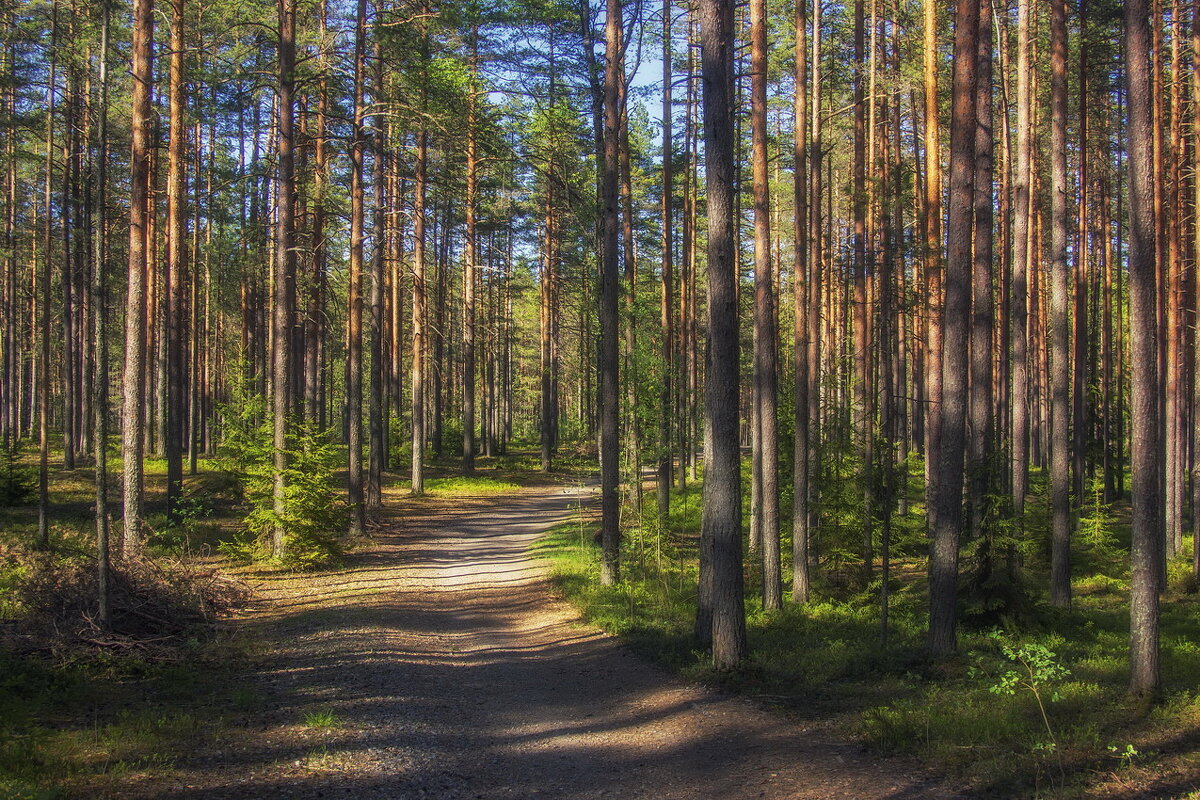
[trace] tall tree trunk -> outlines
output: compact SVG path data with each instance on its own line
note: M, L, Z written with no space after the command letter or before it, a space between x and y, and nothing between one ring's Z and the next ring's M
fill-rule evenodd
M807 377L808 393L808 433L810 444L809 462L808 525L807 541L809 552L806 560L815 561L815 540L818 518L818 470L821 426L820 403L821 374L822 232L821 71L821 50L822 0L812 0L812 93L810 114L812 131L809 157L808 206L809 210L807 271L808 371Z
M1130 180L1130 210L1129 286L1132 377L1132 504L1130 693L1139 697L1151 697L1159 690L1159 599L1163 541L1160 512L1161 494L1158 464L1160 458L1157 343L1154 193L1154 178L1151 171L1154 134L1152 128L1151 25L1156 23L1145 0L1127 0L1124 6L1125 50L1129 110L1128 141Z
M369 454L365 504L368 509L378 509L382 504L383 473L387 459L387 409L385 399L385 379L386 361L384 347L386 321L385 316L386 257L388 236L386 222L387 154L387 137L388 123L383 119L377 118L372 150L374 159L373 172L373 243L370 300L371 311L370 318L371 364L369 393ZM375 85L374 89L377 106L385 93L384 78L384 62L378 35L374 47ZM377 21L382 11L382 3L375 5Z
M619 132L620 191L622 199L621 220L623 248L624 276L626 287L623 331L625 355L625 373L624 384L628 414L626 421L629 482L632 503L636 517L640 519L643 504L642 467L642 434L638 410L640 400L636 337L637 325L637 259L634 229L634 210L628 123L627 79L624 62L624 44L622 44L619 64L616 68L621 77L618 99L620 109Z
M1087 488L1087 452L1089 421L1087 394L1089 382L1089 363L1088 353L1091 340L1088 329L1087 291L1090 280L1089 259L1090 236L1089 219L1089 94L1087 4L1085 0L1081 0L1079 12L1081 22L1078 59L1079 131L1077 227L1074 292L1071 434L1072 438L1072 488L1075 510L1082 506Z
M759 467L761 486L760 522L759 527L762 539L763 609L772 610L782 608L782 590L779 531L777 396L777 332L775 284L771 250L766 105L767 101L766 0L750 0L751 37L751 122L754 219L755 291L754 379L756 406L754 421L758 427Z
M121 550L126 557L136 557L142 549L144 422L143 416L146 309L146 278L150 253L148 231L151 196L150 174L152 114L153 0L135 0L132 51L132 121L129 264L126 300L125 355L123 382L123 523Z
M942 195L938 76L937 0L924 0L924 144L926 172L922 207L924 216L924 269L926 284L926 346L925 395L928 405L925 428L926 502L928 510L928 528L931 533L938 528L936 517L938 509L934 492L935 463L941 454L943 277L942 260Z
M674 276L673 135L672 4L671 0L663 0L663 48L662 52L663 72L662 116L663 131L662 168L662 282L660 310L660 323L662 334L662 366L659 391L659 443L656 485L658 524L660 532L667 532L670 504L669 492L673 481L672 412L673 391L678 369L675 353L674 308Z
M476 291L478 268L476 217L478 165L477 152L478 90L475 84L478 54L478 25L473 23L470 36L471 48L470 64L471 76L468 92L468 105L466 155L466 233L463 284L463 326L464 330L463 351L463 417L462 446L463 468L465 472L472 472L475 466L476 368Z
M1018 0L1018 14L1016 88L1017 118L1016 169L1013 181L1014 191L1013 248L1010 331L1012 375L1010 404L1012 409L1011 472L1013 510L1020 532L1024 529L1025 502L1028 492L1029 438L1029 361L1027 333L1029 296L1028 277L1030 265L1029 243L1031 198L1030 191L1030 174L1032 149L1030 31L1032 0Z
M58 3L52 1L49 80L47 92L46 139L43 202L43 257L40 287L40 308L38 327L38 361L37 408L39 449L38 518L37 547L44 549L49 548L49 427L51 384L51 280L53 256L53 205L52 198L55 106L57 75ZM38 299L36 290L32 299L35 303ZM70 449L71 443L65 441L65 449Z
M291 336L295 302L295 221L294 116L296 0L278 0L279 29L278 72L278 143L277 236L275 255L272 318L272 377L274 457L273 506L277 521L285 518L290 424L293 357ZM272 541L273 556L278 559L285 556L287 531L280 521L274 525Z
M976 108L975 96L978 60L980 5L972 0L956 1L950 160L949 238L945 278L945 296L942 321L943 337L940 450L932 474L936 507L930 558L930 609L929 648L934 655L944 655L956 649L957 612L956 608L963 487L967 388L968 321L972 267L972 243Z
M1051 296L1050 315L1052 378L1050 494L1052 523L1050 597L1053 604L1068 607L1071 598L1070 563L1069 451L1068 447L1070 362L1068 343L1067 296L1068 271L1067 260L1067 175L1066 152L1067 118L1067 41L1066 0L1051 1L1051 266Z
M322 384L321 344L324 327L324 295L328 246L325 228L327 195L329 183L328 162L328 122L329 88L331 64L326 42L328 9L326 0L320 0L318 13L321 42L319 57L320 74L318 91L316 129L313 144L314 167L312 181L313 209L311 225L312 249L304 343L305 417L309 424L321 428L322 406L320 399Z
M168 209L165 310L167 343L166 434L163 448L166 460L167 476L166 496L168 521L179 521L179 503L182 498L182 465L186 384L185 361L186 355L188 278L185 252L186 222L186 179L184 175L187 138L184 116L186 107L184 65L185 48L184 27L185 0L171 0L171 15L169 89L169 144L166 192Z
M866 177L868 146L867 107L874 107L874 98L867 98L864 72L866 60L865 23L863 0L855 0L853 37L854 45L854 75L853 79L854 125L851 203L853 219L853 360L854 364L853 395L853 431L860 460L859 480L863 496L863 561L864 583L869 582L873 567L873 532L871 443L872 435L870 360L868 265L869 234L868 229L869 204Z
M989 5L985 3L980 12L979 28L978 71L976 83L976 103L974 215L970 349L969 443L968 448L970 532L973 537L986 536L984 525L987 497L992 488L991 464L994 430L993 408L993 348L994 308L992 288L993 253L993 167L992 158L994 146L992 106L992 18ZM979 557L980 579L987 580L990 576L991 563L990 540L985 537Z
M414 167L413 238L412 336L411 417L411 493L418 496L424 494L425 412L425 374L426 296L425 273L426 227L425 213L428 159L428 132L422 127L418 132ZM422 75L418 101L423 110L427 104L427 95ZM428 55L428 34L422 29L421 56Z
M797 603L807 603L810 591L809 570L810 457L809 372L809 299L811 280L809 256L808 157L808 102L807 1L797 0L795 11L795 40L794 153L795 163L794 186L794 221L793 306L794 427L792 544L792 600ZM814 97L819 92L814 84Z
M614 585L619 579L620 532L619 523L619 346L618 342L619 220L619 196L618 191L620 110L618 84L624 78L614 66L620 63L620 36L622 28L622 9L620 0L607 0L605 32L606 38L606 69L604 79L603 110L603 160L601 169L602 239L600 287L600 313L601 335L599 362L600 449L601 485L601 581L602 585Z
M1197 418L1200 413L1200 300L1198 300L1196 310L1194 340L1192 449L1192 478L1193 574L1200 578L1200 422ZM1200 159L1200 0L1193 0L1191 37L1193 68L1191 73L1192 89L1192 122L1193 152ZM1194 249L1196 257L1200 259L1200 220L1193 220ZM1200 211L1200 177L1193 176L1193 208ZM1200 292L1200 276L1197 276L1196 290Z
M705 404L707 451L701 522L701 594L698 601L697 632L702 642L711 645L713 665L718 669L732 669L746 657L748 650L744 607L741 532L741 487L738 431L739 342L736 303L736 255L734 251L734 168L731 109L733 49L733 3L729 0L699 0L702 55L703 111L708 209L708 321L709 342L706 373Z
M95 213L92 250L92 329L96 363L93 406L95 477L95 513L97 560L98 625L105 631L111 626L110 580L110 524L108 463L109 407L109 358L107 348L107 223L108 73L110 8L104 4L102 10L98 64L98 120L93 146L95 154Z
M362 464L362 371L363 274L365 242L365 200L364 193L365 117L364 84L366 80L366 0L358 0L356 7L354 62L354 95L351 149L351 217L350 252L348 276L347 317L346 403L348 459L348 492L351 516L350 528L352 535L361 535L365 527L365 503Z

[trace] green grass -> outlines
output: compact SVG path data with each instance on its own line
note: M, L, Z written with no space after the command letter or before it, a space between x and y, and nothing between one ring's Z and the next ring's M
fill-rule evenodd
M344 724L344 720L331 709L321 709L305 713L304 718L304 726L310 728L324 730L331 730L339 728Z
M164 666L123 657L71 663L0 654L0 798L49 798L87 796L113 791L125 781L143 777L169 775L180 761L199 748L218 745L237 734L260 704L230 677L249 655L249 650L223 643L178 664Z
M996 623L967 599L958 655L946 661L931 662L924 653L926 602L919 499L914 498L908 519L898 519L888 647L881 646L877 571L873 583L827 581L818 572L816 597L807 605L769 613L761 610L757 569L747 568L747 614L752 656L736 673L714 673L692 639L697 573L695 539L699 526L699 486L673 495L668 531L655 531L652 492L638 524L625 524L620 584L601 588L594 522L581 519L557 527L535 547L538 554L551 560L554 579L562 592L590 621L623 638L633 649L687 677L746 694L885 753L908 753L976 788L1002 796L1089 796L1131 782L1171 781L1180 794L1200 783L1200 597L1187 593L1186 562L1171 565L1173 590L1164 602L1162 618L1164 695L1158 706L1146 707L1127 701L1128 609L1127 534L1116 514L1103 541L1080 542L1072 609L1053 609L1043 600L1044 565L1039 544L1029 545L1025 573L1031 599L1013 618L996 617L1005 628L997 639ZM1019 686L1013 694L996 693L1008 674L1021 668L1002 650L1004 644L1042 646L1069 673L1039 686L1054 737L1047 731L1033 691ZM836 518L824 534L824 569L853 554L854 540L836 541L837 530L856 531L857 520ZM1040 522L1035 508L1028 523L1036 539Z
M435 496L497 496L520 491L521 487L514 483L494 477L478 475L435 478L426 481L426 490L428 494Z
M216 637L181 642L170 663L153 660L132 649L70 650L60 654L0 652L0 798L53 798L111 793L120 783L140 776L169 774L180 760L198 747L219 743L241 728L261 703L254 692L230 677L252 656L253 642ZM162 459L147 461L148 552L155 556L184 557L212 550L235 530L238 516L235 500L225 494L216 463L201 458L199 476L185 476L186 515L182 525L167 526L162 505L165 469ZM60 561L89 558L94 547L93 470L86 465L70 471L60 469L61 452L51 452L49 497L51 558ZM28 613L21 601L20 587L35 563L25 554L36 536L36 496L31 503L0 506L0 620L19 620ZM121 465L113 447L109 470L117 475ZM27 450L21 455L24 463L34 463L35 454Z

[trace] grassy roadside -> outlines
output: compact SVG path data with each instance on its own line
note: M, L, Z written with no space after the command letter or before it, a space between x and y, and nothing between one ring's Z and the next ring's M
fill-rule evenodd
M766 614L758 603L755 570L747 570L749 632L753 655L745 667L733 674L713 673L691 639L696 580L695 533L699 527L699 486L674 494L667 532L658 532L650 510L641 526L625 525L622 583L608 589L600 586L594 521L584 515L551 531L537 546L537 553L551 561L555 584L589 621L619 636L635 650L684 676L754 697L765 704L886 753L908 753L991 797L1200 797L1200 598L1185 591L1182 562L1173 569L1175 588L1164 601L1162 622L1164 697L1154 708L1127 702L1128 580L1117 549L1084 551L1075 582L1075 605L1068 611L1053 609L1037 599L1018 623L964 625L958 658L933 664L923 654L925 592L922 560L902 553L895 567L887 649L881 645L877 581L861 589L824 581L809 605ZM1030 573L1041 566L1031 558Z

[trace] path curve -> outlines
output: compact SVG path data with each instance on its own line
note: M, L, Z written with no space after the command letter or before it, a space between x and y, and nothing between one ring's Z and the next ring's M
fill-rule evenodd
M274 644L271 660L246 687L267 697L266 708L249 723L253 734L197 756L160 795L181 798L554 798L588 800L603 798L727 798L949 798L955 794L907 770L902 762L875 759L856 745L820 740L793 720L757 708L747 701L683 683L630 653L618 641L580 623L574 610L552 597L543 562L529 556L529 548L548 527L573 519L584 489L541 488L483 501L465 501L426 517L419 510L385 521L374 542L344 570L299 580L279 578L260 587L270 602L256 624ZM331 710L341 722L331 729L302 724L306 713Z

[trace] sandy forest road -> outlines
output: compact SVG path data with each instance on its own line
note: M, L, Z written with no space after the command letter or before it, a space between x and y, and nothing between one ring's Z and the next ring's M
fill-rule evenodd
M180 764L169 784L145 785L135 795L192 798L300 797L395 798L814 798L940 798L956 796L939 786L903 772L900 763L875 761L856 746L815 740L794 723L733 698L686 685L627 652L615 640L578 623L575 612L549 595L544 564L528 555L528 548L546 528L574 517L578 490L541 488L497 499L450 504L451 511L386 520L373 545L344 571L260 587L270 602L258 624L272 643L271 658L246 684L267 699L243 736ZM304 724L305 714L331 709L342 722L331 730Z

